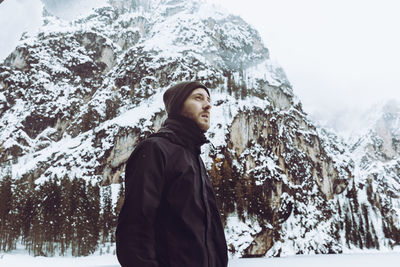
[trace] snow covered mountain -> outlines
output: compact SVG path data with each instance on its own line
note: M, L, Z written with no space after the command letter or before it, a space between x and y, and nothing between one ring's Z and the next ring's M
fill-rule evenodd
M353 145L351 149L353 157L356 163L355 174L356 180L356 184L360 192L360 200L368 209L369 214L382 220L382 228L384 232L384 236L389 239L389 245L398 245L400 240L400 223L399 219L400 209L400 102L393 100L373 107L366 118L365 124L370 126L359 138Z
M174 83L183 80L200 80L211 90L213 105L212 124L207 134L213 145L204 148L203 156L214 185L227 236L230 253L234 256L275 256L302 253L338 253L353 248L373 248L390 247L399 242L398 205L391 201L398 197L399 158L398 127L387 128L394 121L399 122L398 110L391 118L386 117L375 134L366 136L351 149L334 134L314 126L305 113L282 69L270 60L268 51L257 32L244 21L202 1L164 0L111 0L108 5L97 9L89 16L67 23L45 11L44 24L37 36L23 38L17 48L0 66L0 174L11 177L14 184L29 184L32 189L50 180L65 177L84 179L90 183L113 188L114 205L118 206L117 193L123 180L125 163L134 147L138 142L159 128L165 117L162 100L163 92ZM368 167L377 163L383 171L390 167L390 181L382 185L378 179L388 179L386 173L379 173L376 178ZM374 151L364 159L365 149ZM389 128L395 134L390 144Z

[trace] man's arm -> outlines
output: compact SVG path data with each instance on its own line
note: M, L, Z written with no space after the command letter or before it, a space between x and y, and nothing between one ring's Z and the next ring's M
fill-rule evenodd
M156 256L155 243L155 221L157 210L159 206L164 184L164 175L165 159L162 152L157 144L150 138L141 143L132 154L128 161L126 166L125 179L126 190L124 203L119 216L116 234L117 250L117 256L119 261L123 267L133 266L144 267L158 267Z

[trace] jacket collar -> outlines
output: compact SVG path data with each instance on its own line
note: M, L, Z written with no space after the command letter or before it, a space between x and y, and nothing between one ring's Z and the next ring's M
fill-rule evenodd
M181 115L174 115L168 117L158 132L153 135L158 136L164 136L168 138L172 142L188 147L193 150L196 154L200 154L200 147L204 144L209 142L206 138L203 132L194 121Z

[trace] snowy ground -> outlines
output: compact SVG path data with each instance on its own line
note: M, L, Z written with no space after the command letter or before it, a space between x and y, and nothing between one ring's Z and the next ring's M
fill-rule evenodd
M239 259L233 259L229 261L229 267L294 267L318 267L322 266L327 267L356 267L360 266L365 267L374 267L381 266L390 267L399 266L400 258L400 251L395 252L379 252L331 255L293 256L289 257L275 258ZM33 267L68 267L116 267L120 266L115 256L111 254L101 256L97 255L86 257L80 257L76 258L70 257L53 257L49 258L41 257L33 257L19 251L8 254L0 253L0 266L5 267L20 267L24 266Z

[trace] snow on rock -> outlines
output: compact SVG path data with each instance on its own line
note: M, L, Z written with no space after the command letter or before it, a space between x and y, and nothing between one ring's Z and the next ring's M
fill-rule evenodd
M215 189L218 203L225 226L231 256L270 256L318 253L338 253L350 248L372 248L391 247L398 243L399 205L390 201L399 196L398 127L388 127L399 122L399 116L391 106L385 114L393 114L381 120L375 135L363 136L351 151L345 143L333 133L315 126L307 117L282 68L270 60L268 51L256 30L239 17L230 15L202 1L129 1L113 0L85 16L70 22L63 21L46 12L43 25L37 36L23 39L15 50L0 66L0 172L11 171L14 179L40 184L52 177L78 177L105 186L112 185L113 204L124 177L125 163L136 144L159 128L166 116L162 99L163 92L176 82L184 80L200 80L210 89L213 104L211 128L206 134L212 144L204 146L202 154Z

